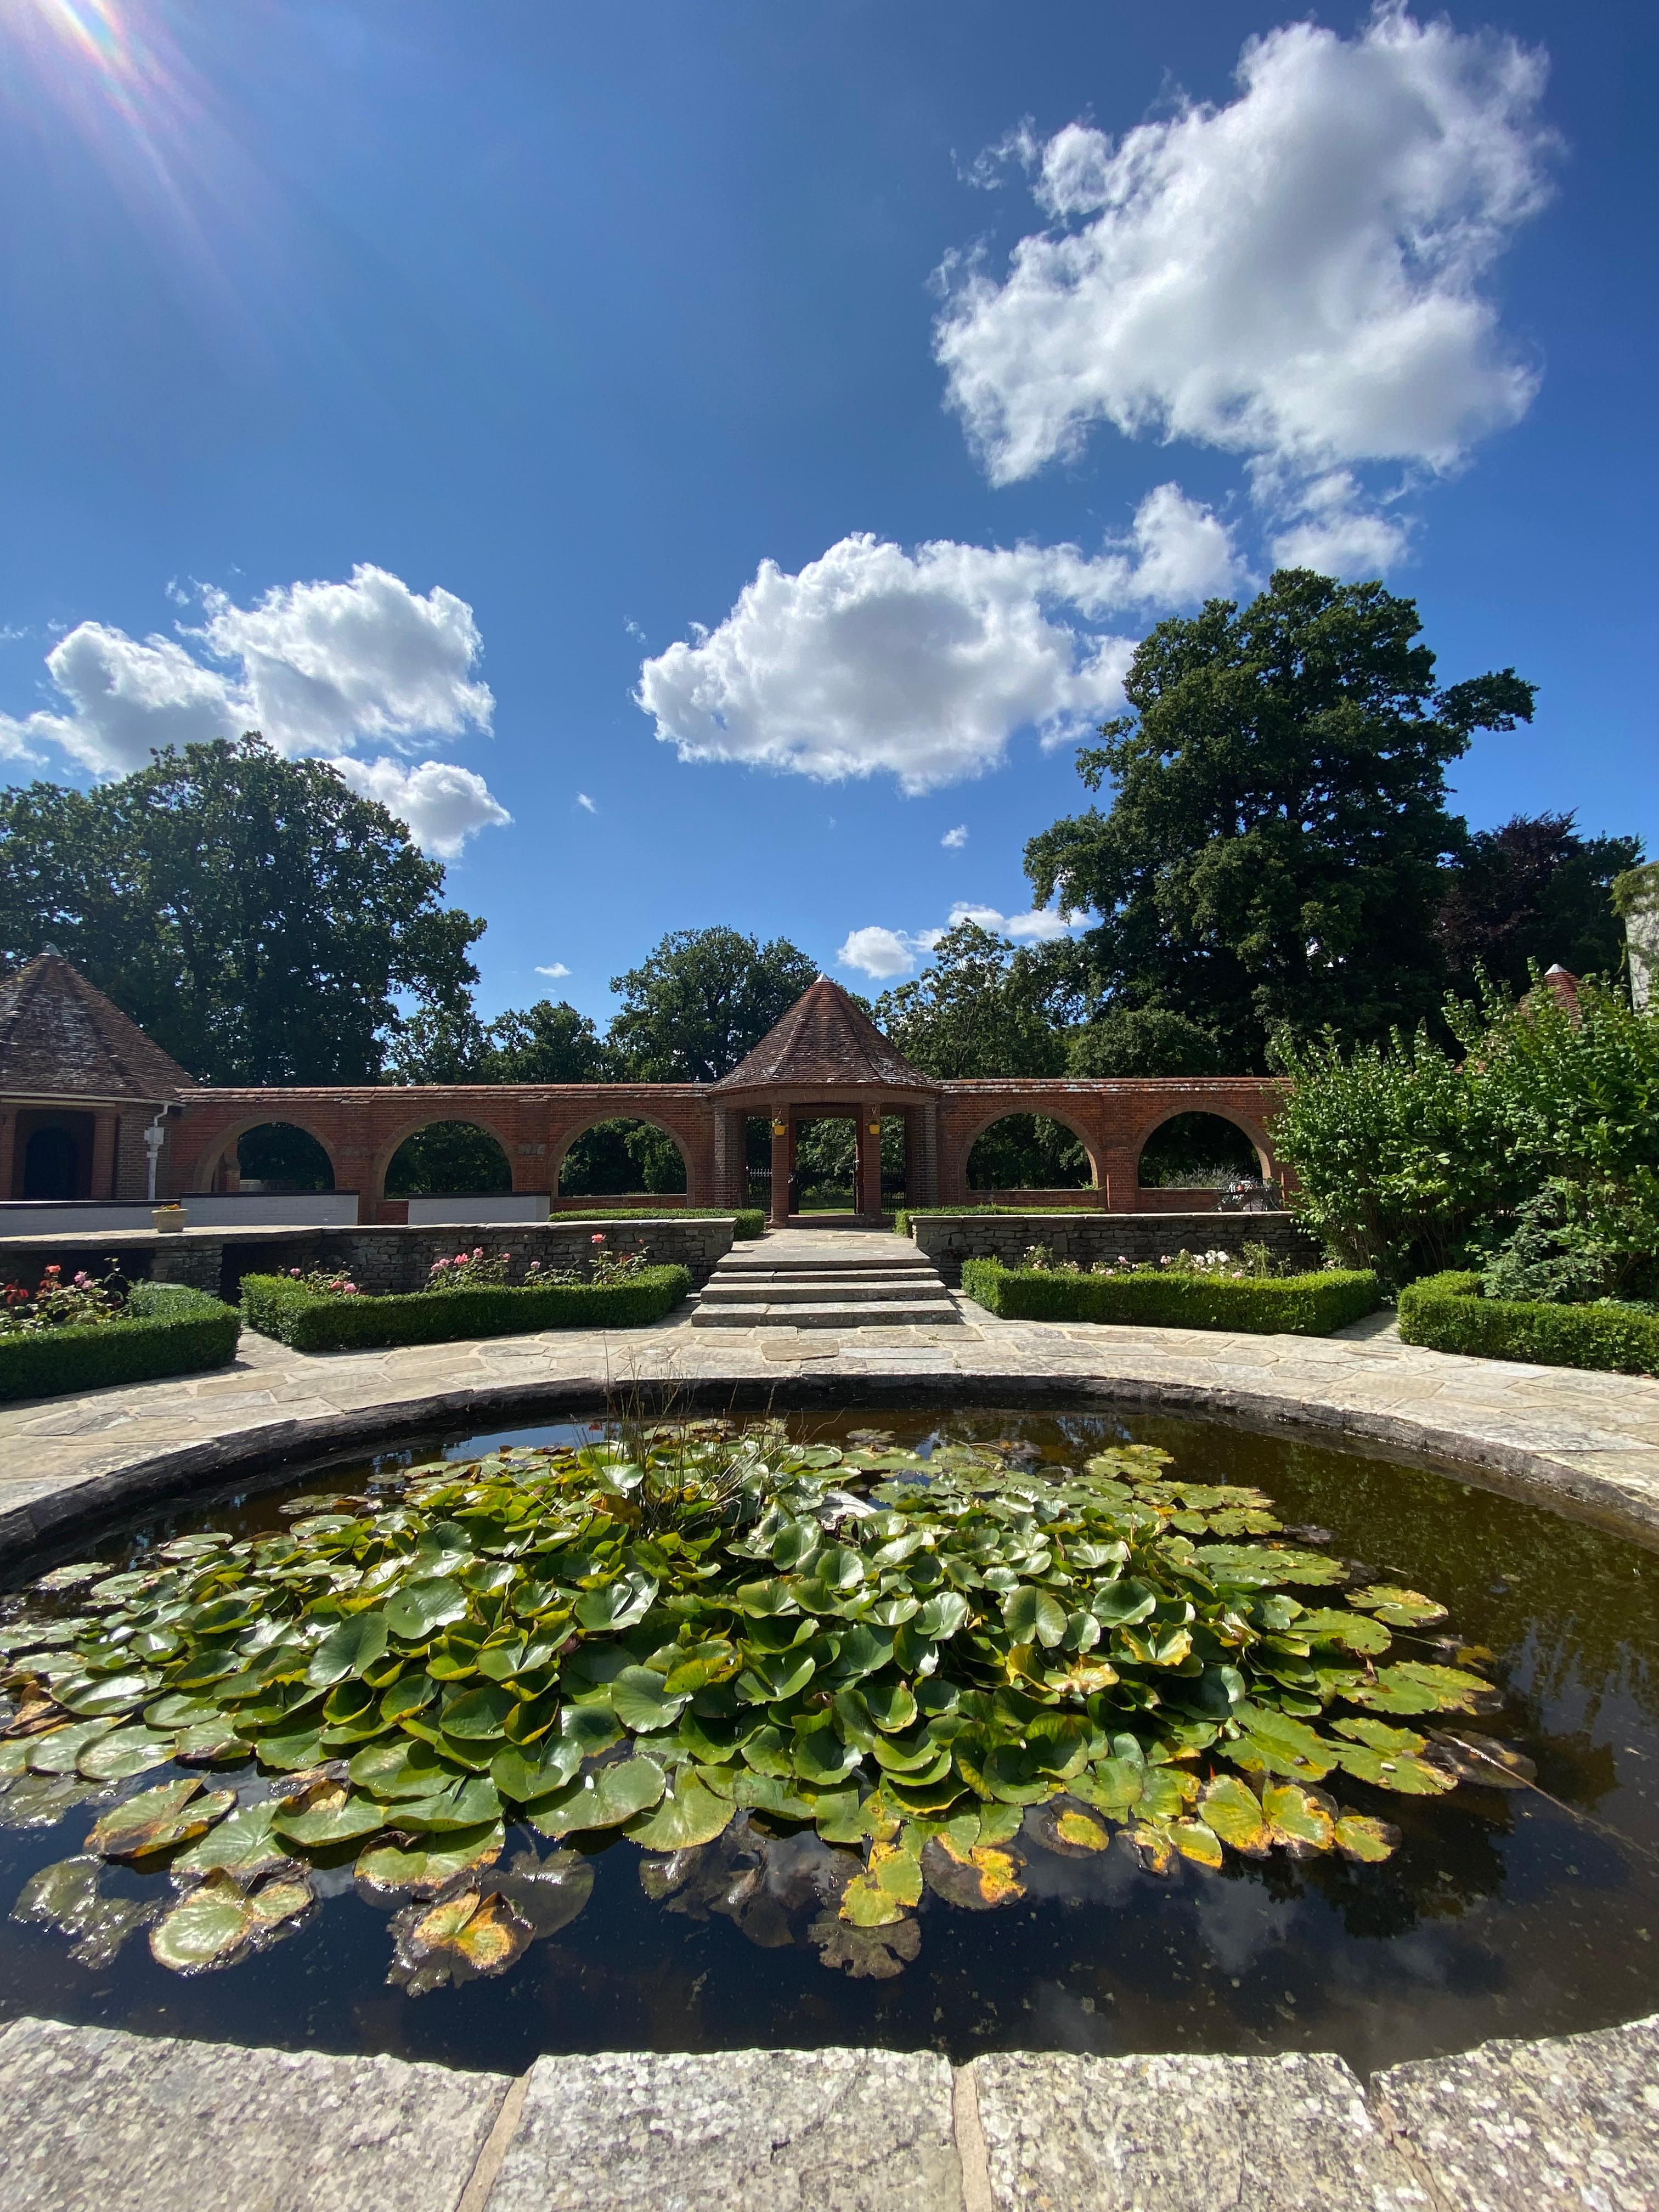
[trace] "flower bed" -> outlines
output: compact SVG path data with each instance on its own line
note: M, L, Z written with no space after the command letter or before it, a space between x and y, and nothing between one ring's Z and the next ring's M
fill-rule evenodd
M249 1326L300 1351L311 1352L487 1337L557 1328L641 1327L659 1319L684 1299L690 1289L690 1277L682 1266L645 1267L624 1279L611 1283L483 1284L381 1296L332 1293L287 1276L246 1275L241 1284L243 1314Z
M179 1285L138 1283L118 1309L103 1316L0 1334L0 1401L40 1397L134 1382L223 1365L234 1356L242 1322L236 1310L203 1291Z
M972 1259L963 1263L962 1285L968 1297L1002 1318L1233 1330L1244 1333L1325 1335L1372 1312L1381 1301L1377 1279L1371 1272L1329 1270L1282 1278L1237 1276L1161 1270L1089 1274L1047 1269L1009 1268L995 1259Z
M1604 1370L1659 1374L1659 1316L1615 1304L1576 1304L1492 1298L1482 1296L1479 1274L1449 1271L1407 1285L1399 1298L1401 1340L1429 1348L1494 1358Z

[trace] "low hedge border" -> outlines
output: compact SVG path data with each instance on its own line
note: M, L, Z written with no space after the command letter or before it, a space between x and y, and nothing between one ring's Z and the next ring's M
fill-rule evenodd
M989 1205L964 1205L954 1206L901 1207L895 1209L893 1218L896 1234L910 1235L910 1224L915 1218L944 1216L995 1216L1068 1218L1074 1215L1086 1215L1104 1210L1096 1206L1060 1208L1000 1206Z
M1450 1272L1419 1279L1401 1290L1398 1302L1401 1341L1436 1350L1492 1358L1592 1370L1659 1375L1659 1317L1603 1307L1486 1298L1480 1294L1480 1277L1474 1273Z
M483 1285L435 1291L343 1297L319 1293L287 1277L251 1274L241 1279L242 1310L248 1326L299 1351L307 1352L471 1339L574 1328L614 1328L641 1327L659 1319L688 1296L690 1276L683 1266L658 1266L616 1285Z
M234 1357L240 1331L241 1315L203 1291L184 1285L142 1282L131 1286L123 1319L0 1337L0 1401L42 1397L126 1384L222 1366Z
M549 1215L549 1222L554 1225L580 1224L588 1221L649 1219L672 1221L678 1219L732 1218L735 1221L734 1237L738 1240L757 1239L764 1234L766 1219L764 1208L693 1208L678 1207L670 1209L636 1209L616 1208L555 1211Z
M1096 1275L1008 1268L994 1259L977 1258L963 1262L962 1287L967 1296L1000 1318L1227 1330L1246 1333L1325 1335L1369 1314L1382 1302L1377 1278L1370 1272L1327 1271L1286 1278L1210 1277L1177 1273Z

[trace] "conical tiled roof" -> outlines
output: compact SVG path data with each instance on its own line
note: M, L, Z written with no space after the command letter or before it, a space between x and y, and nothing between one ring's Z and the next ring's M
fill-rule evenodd
M0 1091L15 1097L82 1098L162 1103L195 1087L188 1074L61 955L47 951L0 980Z
M773 1086L824 1085L928 1090L938 1087L899 1053L851 997L835 982L822 975L737 1066L711 1088L718 1091Z

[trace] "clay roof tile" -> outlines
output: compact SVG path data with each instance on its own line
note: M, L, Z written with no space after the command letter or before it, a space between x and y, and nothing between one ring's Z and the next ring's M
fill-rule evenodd
M64 957L48 950L0 979L0 1093L30 1097L79 1097L163 1103L195 1087L190 1076Z
M846 991L822 975L736 1067L711 1087L716 1091L752 1089L773 1085L848 1085L930 1090L938 1087L903 1057Z

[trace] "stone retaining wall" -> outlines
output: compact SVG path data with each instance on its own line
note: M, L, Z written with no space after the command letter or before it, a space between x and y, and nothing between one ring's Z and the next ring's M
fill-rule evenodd
M931 1214L911 1217L913 1238L949 1285L959 1285L964 1259L991 1256L1017 1267L1027 1249L1041 1243L1060 1260L1073 1261L1084 1267L1125 1256L1137 1262L1158 1260L1182 1251L1240 1250L1245 1243L1265 1243L1278 1258L1313 1269L1322 1265L1322 1247L1285 1212L1220 1213L1213 1211L1153 1213L1082 1213L1069 1211L1012 1215Z
M594 1235L602 1231L612 1252L644 1252L653 1264L684 1264L699 1288L734 1241L733 1218L676 1216L603 1223L569 1215L547 1223L474 1225L365 1225L258 1231L112 1231L76 1237L0 1238L0 1282L16 1280L33 1287L50 1262L103 1276L112 1261L128 1279L181 1283L235 1300L242 1274L315 1267L346 1273L368 1292L409 1291L424 1286L433 1261L482 1245L490 1255L507 1250L513 1258L512 1279L520 1280L532 1259L546 1267L569 1268L586 1262Z

